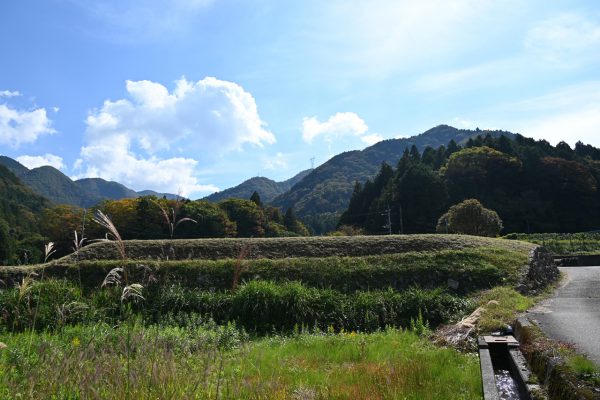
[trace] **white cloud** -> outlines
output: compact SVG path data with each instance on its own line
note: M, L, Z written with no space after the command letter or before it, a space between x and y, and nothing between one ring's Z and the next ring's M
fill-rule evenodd
M8 145L17 148L22 144L35 142L40 135L55 133L55 130L51 127L52 123L48 118L45 108L39 108L32 110L20 110L12 108L5 104L0 104L0 144Z
M336 138L347 135L354 136L362 136L368 131L368 127L364 120L356 114L352 112L339 112L334 115L330 116L327 121L321 122L315 117L304 117L302 125L302 136L305 142L310 143L317 137L321 136L327 141L332 141Z
M265 159L264 168L268 170L279 170L288 168L288 156L278 151L275 156Z
M23 155L16 158L17 161L25 166L30 169L37 168L43 166L51 166L57 169L64 169L65 165L62 158L58 156L48 153L41 156L35 156Z
M589 18L593 16L585 16L574 13L566 13L557 15L538 24L529 31L524 42L525 48L535 53L537 57L541 57L547 62L564 66L576 66L582 62L591 58L597 60L600 56L600 22Z
M375 134L370 134L362 136L360 139L369 146L377 143L385 139L384 138L381 134L373 133Z
M479 51L500 36L497 32L504 32L507 20L512 18L514 14L527 10L527 6L512 0L491 1L487 0L422 0L418 1L398 0L394 1L384 0L361 1L355 0L333 0L323 3L321 14L310 26L311 34L307 34L315 43L320 55L330 56L332 64L344 63L343 73L352 73L371 78L384 78L401 70L422 69L423 64L435 65L436 61L454 59L471 50Z
M6 97L8 98L21 96L21 94L19 91L15 91L3 90L1 91L0 92L0 97Z
M185 195L195 192L211 192L219 189L211 185L201 185L194 173L198 156L208 161L233 150L242 151L247 144L259 147L276 142L275 136L267 130L258 113L257 106L253 96L237 84L209 77L197 82L191 82L183 78L176 83L175 89L171 92L161 84L149 81L126 81L126 87L131 99L107 100L100 109L92 111L86 121L86 144L81 150L80 177L96 176L121 182L135 189L151 189L163 191L183 191ZM171 158L165 155L175 151L179 156Z

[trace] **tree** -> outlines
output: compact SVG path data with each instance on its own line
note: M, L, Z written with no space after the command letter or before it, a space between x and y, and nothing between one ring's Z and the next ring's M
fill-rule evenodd
M237 237L263 237L265 233L263 226L264 218L264 211L252 201L248 200L231 198L219 203L219 206L226 212L229 219L237 224Z
M451 207L447 213L438 219L437 231L441 233L454 233L478 236L485 236L494 237L498 236L503 227L502 221L495 211L484 208L478 200L474 199L469 199Z
M205 200L196 200L184 204L182 211L182 215L198 222L195 224L185 224L180 227L179 234L182 238L207 238L232 237L236 237L236 224L230 220L226 212L216 204Z
M254 191L250 198L251 202L252 201L258 206L262 208L263 206L260 196L257 191Z
M290 208L288 208L284 216L284 220L283 221L285 226L287 230L292 231L294 231L298 222L293 209L291 206Z
M4 265L9 264L13 257L14 249L14 241L10 234L10 230L8 224L4 219L0 219L0 265Z

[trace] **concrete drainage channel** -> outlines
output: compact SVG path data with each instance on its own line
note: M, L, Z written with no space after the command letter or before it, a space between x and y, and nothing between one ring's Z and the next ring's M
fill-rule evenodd
M513 336L507 335L494 335L492 336L483 336L478 339L484 398L486 400L514 400L516 399L527 400L531 399L530 393L534 385L527 385L531 375L526 361L519 349L519 343Z

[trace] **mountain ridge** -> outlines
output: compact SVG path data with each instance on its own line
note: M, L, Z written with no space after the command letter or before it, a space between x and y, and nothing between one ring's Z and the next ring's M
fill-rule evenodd
M405 138L384 140L362 150L356 150L340 153L315 169L289 191L279 196L272 201L273 205L286 209L292 207L300 217L328 213L339 213L347 207L354 185L356 181L363 182L375 176L379 169L381 163L385 162L393 166L397 163L405 150L411 148L414 144L421 152L427 147L437 148L447 145L452 139L459 144L464 144L471 138L481 135L489 134L495 137L504 135L512 139L516 134L507 131L473 130L459 129L446 125L439 125L420 134Z
M151 195L159 197L176 198L175 194L155 192L151 190L135 191L117 182L105 180L101 178L85 178L77 180L73 180L58 169L50 166L46 166L30 169L10 157L0 155L0 165L6 168L35 193L49 200L55 204L67 204L85 208L93 206L104 200L114 200Z
M288 191L306 176L310 173L310 169L303 171L284 181L278 182L265 177L252 177L233 187L214 193L203 198L203 200L207 200L213 202L218 202L230 198L236 198L249 199L252 194L256 191L260 196L262 201L268 203L272 201L275 197Z

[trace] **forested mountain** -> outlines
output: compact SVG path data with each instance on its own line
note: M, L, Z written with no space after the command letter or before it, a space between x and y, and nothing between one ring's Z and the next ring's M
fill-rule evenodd
M6 167L34 192L57 204L66 204L81 207L91 207L104 200L115 200L125 198L132 198L151 195L159 197L176 198L176 194L160 193L148 190L137 192L119 183L105 180L100 178L87 178L74 181L54 167L46 166L35 168L30 170L15 160L5 156L0 156L0 164Z
M18 252L20 246L26 246L28 242L35 241L39 238L39 216L43 209L49 205L49 202L44 198L36 194L26 186L7 168L0 164L0 264L10 261L13 255Z
M277 182L265 177L253 177L234 187L218 192L211 194L203 199L206 200L216 202L231 198L235 198L248 199L254 192L258 193L263 201L269 203L276 197L290 190L294 185L300 181L312 171L306 170L299 173L293 177L285 181Z
M71 179L56 168L49 166L44 166L35 168L20 176L21 180L34 191L50 200L54 203L76 205L82 207L90 207L100 202L102 198L81 188Z
M504 136L497 138L487 135L468 140L464 147L450 146L436 150L428 148L421 153L414 147L406 151L394 167L384 163L375 178L364 183L356 183L347 209L340 218L339 225L350 225L369 233L399 232L410 233L435 231L438 219L448 207L468 199L476 199L499 214L504 223L505 232L580 232L600 229L600 150L580 142L573 149L563 141L554 147L544 140L537 141L517 134L512 141ZM388 228L388 216L391 224Z
M272 204L286 209L292 206L300 217L310 221L310 216L328 214L332 215L342 212L348 205L355 182L364 182L369 178L373 178L377 173L383 161L394 166L401 157L404 151L414 145L421 151L428 147L436 149L453 141L458 145L466 143L470 138L488 134L494 137L498 137L502 135L512 138L514 134L502 131L463 130L446 125L440 125L421 134L408 138L384 140L361 151L352 151L339 154L315 169L290 190L274 199Z
M119 183L105 180L100 178L84 178L73 182L83 190L90 194L92 194L99 198L105 198L113 200L138 197L138 193L130 189Z
M158 192L151 190L143 190L136 193L141 197L146 196L154 196L159 198L163 198L163 197L170 200L176 200L179 196L176 194L168 193Z

